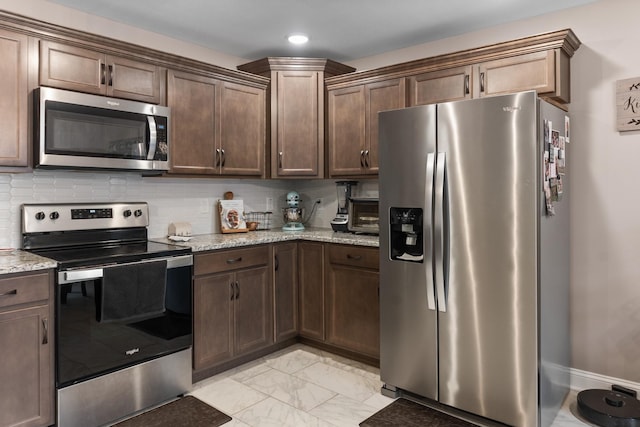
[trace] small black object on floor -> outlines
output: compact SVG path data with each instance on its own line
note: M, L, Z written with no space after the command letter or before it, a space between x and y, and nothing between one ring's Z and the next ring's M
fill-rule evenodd
M186 396L134 417L126 420L114 425L114 427L217 427L231 420L231 417L206 404L193 396Z
M579 392L577 396L577 400L578 412L587 420L599 426L608 427L640 427L640 402L637 398L637 392L618 385L613 385L611 390L597 389L590 389Z
M400 398L359 424L362 427L436 427L440 426L445 427L475 427L476 425L422 405L408 400Z

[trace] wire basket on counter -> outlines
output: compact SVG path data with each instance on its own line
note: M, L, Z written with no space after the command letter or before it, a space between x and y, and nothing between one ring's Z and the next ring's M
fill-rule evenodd
M266 212L251 212L245 213L245 218L247 222L258 222L258 226L257 226L256 230L269 230L271 227L271 220L272 212L268 211Z

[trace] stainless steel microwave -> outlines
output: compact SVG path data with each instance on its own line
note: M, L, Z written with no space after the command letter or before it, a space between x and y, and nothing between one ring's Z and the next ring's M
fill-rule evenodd
M41 87L34 91L35 100L34 167L152 171L164 171L169 169L169 144L170 108L161 106L102 96L86 94L51 88Z

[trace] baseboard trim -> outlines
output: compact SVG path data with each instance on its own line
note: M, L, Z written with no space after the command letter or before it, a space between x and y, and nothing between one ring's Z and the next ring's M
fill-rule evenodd
M603 375L577 369L570 368L570 388L574 391L580 391L586 389L610 389L612 384L620 385L640 392L640 383Z

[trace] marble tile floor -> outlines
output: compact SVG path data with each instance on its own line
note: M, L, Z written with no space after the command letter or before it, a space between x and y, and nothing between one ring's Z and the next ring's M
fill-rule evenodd
M379 372L376 368L307 346L297 344L282 350L197 383L190 394L233 417L232 421L223 426L228 427L282 427L286 426L305 427L357 427L359 423L389 404L393 400L380 394ZM578 427L590 424L579 421L572 413L571 402L575 402L575 393L568 396L563 409L556 419L552 427Z

